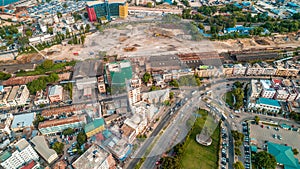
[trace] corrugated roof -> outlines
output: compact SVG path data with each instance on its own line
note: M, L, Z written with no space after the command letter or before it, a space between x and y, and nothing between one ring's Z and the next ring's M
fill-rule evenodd
M11 155L11 153L7 151L4 151L0 156L0 162L3 162L7 160Z
M104 119L102 118L98 119L95 119L93 122L86 124L84 128L85 132L86 133L91 131L99 127L104 125Z
M278 163L283 164L285 169L299 169L300 167L300 165L298 159L295 158L291 147L289 146L282 145L270 142L268 142L268 152L274 156L277 162Z
M35 136L32 140L31 138L31 142L35 145L34 148L44 159L48 161L50 157L56 154L57 156L57 154L54 150L49 148L44 136Z

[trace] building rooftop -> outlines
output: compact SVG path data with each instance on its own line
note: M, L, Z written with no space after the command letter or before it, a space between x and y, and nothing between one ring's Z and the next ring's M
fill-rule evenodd
M95 77L103 74L103 66L101 61L97 60L93 60L89 61L77 62L74 68L73 79L78 79L82 78ZM99 1L90 1L87 3L99 3Z
M101 126L104 126L105 124L104 119L102 118L98 119L95 119L91 122L85 125L84 129L85 133L89 132Z
M132 69L131 65L129 61L121 61L123 62L112 63L108 65L108 69L110 73L111 81L112 84L117 85L125 85L125 80L130 80L132 77Z
M7 99L9 101L10 100L14 100L17 93L19 89L19 86L14 86L11 91Z
M284 169L299 169L300 167L300 165L298 159L294 157L294 154L292 150L292 147L279 144L273 143L274 142L269 142L267 143L268 147L268 152L274 156L277 162L277 163L282 164L284 165Z
M32 126L32 122L34 121L35 115L34 113L25 113L27 114L23 114L15 115L11 126L12 129L17 128L28 127Z
M262 85L264 90L266 90L271 91L276 89L271 88L271 86L272 84L270 80L260 80L260 81Z
M24 150L29 144L24 138L20 140L16 143L15 142L15 147L20 151Z
M0 154L0 162L4 162L5 161L10 157L11 157L12 154L8 151L4 151L4 152Z
M73 117L69 117L64 119L60 119L50 120L40 123L38 127L39 129L44 128L50 127L57 126L65 124L67 124L79 122L83 122L85 121L85 117L84 116L78 117L80 116L71 116Z
M278 101L273 99L265 98L260 98L255 102L258 104L273 105L271 106L281 107Z
M49 96L60 95L62 95L63 89L63 87L59 85L53 85L55 86L51 86L49 90Z
M34 163L36 162L32 160L31 162L30 162L26 165L21 167L20 169L32 169L36 164Z
M87 150L74 162L71 164L77 169L92 169L99 168L109 155L109 153L107 152L102 148L97 145L94 144Z
M35 137L31 139L31 141L34 145L34 149L43 157L43 159L47 160L52 156L56 154L57 155L57 153L55 151L55 150L49 148L44 136L35 136Z

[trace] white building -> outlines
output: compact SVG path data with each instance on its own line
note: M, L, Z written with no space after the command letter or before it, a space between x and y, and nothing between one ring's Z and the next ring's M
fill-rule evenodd
M54 85L56 86L52 86L49 88L49 92L48 97L51 103L55 102L59 102L63 100L63 87L59 85Z
M15 100L18 106L21 106L26 104L27 100L28 99L30 94L28 89L26 85L21 85L19 88L17 93L15 97Z
M36 161L40 158L39 157L38 155L27 141L24 138L20 140L14 145L16 149L11 151L7 151L3 152L0 156L1 162L1 166L6 169L17 169L26 163L27 163L33 160Z
M289 96L289 92L287 90L283 89L278 89L280 90L277 90L275 95L275 99L280 100L287 100Z
M260 96L262 90L262 86L261 83L257 80L252 79L251 81L250 96L250 97L255 98L261 97Z
M19 89L19 86L14 86L11 91L7 99L7 103L8 103L10 107L16 107L17 106L17 102L16 102L15 98Z
M247 68L248 67L246 67L241 64L235 64L233 68L233 75L245 75Z
M278 111L282 108L281 107L278 101L273 99L265 98L261 98L257 99L255 107L258 109L261 109L261 111L264 109L268 111L275 112L280 112Z
M276 92L274 88L272 88L272 84L270 80L262 80L260 81L262 85L262 91L261 96L265 98L274 98Z
M37 107L38 105L45 104L43 105L49 104L49 100L47 96L46 96L44 91L42 89L41 91L37 91L36 96L34 100L34 103Z
M42 158L50 164L54 162L54 161L59 158L58 157L57 153L52 149L48 148L48 145L46 141L44 136L34 136L36 137L32 138L31 142L34 144L34 148Z
M8 104L7 100L10 94L10 92L12 88L11 86L7 86L9 87L4 87L4 88L0 95L0 106L1 108L10 107L10 104Z
M253 76L251 75L257 76L262 75L264 71L264 68L262 67L257 63L252 66L250 66L247 68L246 75Z
M300 95L297 90L298 89L291 88L287 88L287 89L289 93L289 97L288 97L287 101L293 101L297 100L300 96Z
M145 115L143 114L134 114L131 118L127 118L124 122L124 124L125 124L134 129L135 129L136 133L137 134L138 134L142 133L145 128L147 125L147 119Z
M93 144L90 148L81 155L77 160L72 163L72 166L76 169L109 169L115 167L115 162L111 154L102 148L97 145Z
M140 101L141 101L141 94L139 86L138 88L130 89L128 92L128 94L129 104L132 105Z

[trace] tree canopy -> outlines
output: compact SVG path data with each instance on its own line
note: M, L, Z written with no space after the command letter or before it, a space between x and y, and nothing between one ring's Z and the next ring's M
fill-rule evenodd
M150 73L147 72L143 75L142 80L144 83L148 83L151 77Z
M85 133L83 132L79 132L77 136L77 141L80 146L83 144L87 142L87 137Z
M52 150L53 148L56 152L56 153L60 155L63 154L64 146L64 144L60 142L55 142L52 146Z
M233 164L234 169L244 169L243 163L241 161L237 161L237 162Z
M261 151L254 155L254 162L255 166L259 169L275 169L276 167L276 160L274 156L265 151Z
M0 72L0 80L6 80L10 78L11 76L12 75L2 72Z

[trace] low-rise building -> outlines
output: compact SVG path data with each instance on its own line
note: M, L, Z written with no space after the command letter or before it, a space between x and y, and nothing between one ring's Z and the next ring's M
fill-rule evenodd
M8 104L7 100L10 94L10 92L12 88L11 86L7 86L9 87L4 87L3 90L0 94L0 108L10 107L10 104Z
M58 156L55 150L49 148L45 138L44 136L35 136L35 137L31 139L31 141L34 145L34 148L37 152L46 162L50 164L54 162L54 161L58 159Z
M83 116L74 116L63 119L60 119L50 120L40 123L39 124L38 128L39 130L43 135L54 134L58 132L62 132L64 129L71 128L82 128L82 126L85 122L85 117Z
M29 128L33 127L33 122L35 118L35 113L24 113L26 114L22 114L14 115L12 124L11 125L11 130L16 131L17 131L21 130L25 128Z
M11 106L9 107L16 107L17 106L17 102L16 102L15 98L18 92L19 88L19 86L14 86L11 91L7 99L7 103Z
M295 68L291 68L277 67L276 75L279 76L288 77L293 76L297 76L299 72L299 69Z
M258 76L263 75L265 68L262 67L257 63L253 64L252 66L248 66L246 73L246 75L251 76Z
M131 127L126 124L123 124L121 128L122 134L122 138L128 139L126 140L130 143L132 143L134 141L137 135L136 131L135 129Z
M11 133L10 127L13 119L13 115L10 113L6 113L8 114L0 114L0 132L2 133L6 133L10 135Z
M216 67L212 66L201 65L203 66L199 66L196 70L195 72L198 76L199 77L216 77L220 76L221 73L220 73Z
M105 128L105 123L103 118L98 118L100 119L95 119L91 122L86 124L84 128L84 130L88 138L91 137L96 134L104 130Z
M59 85L55 85L50 87L49 86L48 97L51 103L58 102L62 101L63 99L63 87Z
M118 160L123 161L128 157L132 150L132 146L126 139L122 138L119 137L111 133L109 134L104 134L104 136L106 135L110 135L105 137L109 137L103 142L103 144L113 155L113 156L117 158Z
M264 109L268 111L275 112L280 112L278 111L282 108L281 107L278 101L273 99L265 98L259 98L256 100L256 104L255 107L262 110Z
M28 99L30 94L29 95L29 90L28 90L26 85L21 85L19 88L19 89L16 94L15 99L16 102L18 106L22 106L26 104L27 100Z
M76 169L111 169L115 168L115 164L116 164L111 154L105 150L101 147L95 144L93 144L90 148L83 153L77 160L72 163L72 166Z
M98 77L98 89L101 94L104 93L106 93L106 89L105 85L104 78L105 77L102 76Z
M153 104L162 103L167 100L169 100L169 94L170 90L168 89L163 89L165 90L150 91L152 92L143 93L142 98L142 100L148 103Z
M39 90L41 91L37 91L36 94L34 101L34 105L38 106L44 104L42 105L46 105L49 104L49 100L46 94L43 90Z
M1 166L5 169L17 169L24 165L25 164L33 160L36 161L40 158L39 157L38 155L28 142L23 138L16 143L14 145L15 149L7 150L1 153L0 156L0 160Z
M243 64L235 64L233 68L233 75L245 75L247 68L248 67L241 65Z
M223 74L226 76L231 76L233 74L234 66L233 64L223 64Z
M147 117L143 114L139 114L135 113L132 117L128 118L124 121L124 125L125 124L134 129L135 129L136 133L137 134L138 134L142 133L145 128L146 128L147 124Z

